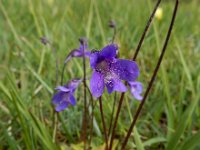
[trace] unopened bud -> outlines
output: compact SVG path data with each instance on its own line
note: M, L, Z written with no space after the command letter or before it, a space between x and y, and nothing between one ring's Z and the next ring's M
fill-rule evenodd
M45 37L41 37L40 39L42 44L47 45L45 44L49 43L48 39Z
M85 37L81 37L79 40L79 41L81 44L82 45L87 45L87 38Z
M110 28L115 28L116 26L116 24L114 20L110 20L108 25L109 25Z

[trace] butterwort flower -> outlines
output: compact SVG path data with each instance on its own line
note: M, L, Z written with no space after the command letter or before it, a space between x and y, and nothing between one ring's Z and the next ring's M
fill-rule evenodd
M80 79L74 79L70 81L65 85L63 86L59 86L54 89L58 90L58 92L54 95L52 99L52 103L56 105L55 111L59 112L63 110L69 106L70 105L74 106L76 103L75 96L74 98L74 93L76 89L81 81Z
M87 50L88 46L87 39L85 38L81 38L79 39L80 43L79 49L75 49L70 52L66 58L64 63L66 63L73 57L83 57L85 53L86 58L87 57L91 56L90 55L90 51Z
M140 100L144 99L143 98L141 95L143 88L142 84L140 82L134 81L129 81L128 83L130 87L131 94L135 97L135 99Z
M97 51L90 54L90 64L93 70L93 73L90 82L90 88L91 92L94 97L100 97L103 93L105 85L109 94L113 92L114 91L122 92L126 92L127 88L121 80L130 81L135 81L139 74L139 69L137 64L133 61L122 59L120 59L116 58L116 53L118 49L117 45L113 44L111 44L104 47L101 51Z

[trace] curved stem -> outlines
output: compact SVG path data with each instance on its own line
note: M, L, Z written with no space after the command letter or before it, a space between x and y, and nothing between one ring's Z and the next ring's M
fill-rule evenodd
M56 67L55 65L56 69L56 78L55 85L59 84L58 83L58 62L56 50L51 42L47 40L47 39L43 37L42 40L44 41L42 42L45 46L46 45L48 44L52 51L54 55L56 63ZM52 105L53 111L53 126L52 124L53 128L53 133L52 138L53 142L55 142L57 129L58 119L58 114L53 107Z
M99 100L99 105L101 114L102 124L103 124L104 136L106 144L105 150L108 150L108 138L106 128L104 117L103 110L102 102L102 98L100 95Z
M137 47L134 55L132 60L135 60L141 47L147 32L149 27L151 23L153 18L154 18L155 13L161 1L162 0L158 0L150 17L147 23L143 33L140 39L139 43Z
M66 63L64 63L62 68L61 79L61 85L63 85L64 74L65 66L66 68Z
M91 92L87 84L86 83L86 87L90 95L90 101L89 105L93 106L92 107L91 114L90 122L91 120L90 124L91 122L89 134L90 136L88 144L89 150L90 148L90 147L93 135L93 125L94 111L94 100ZM87 108L88 110L90 109L88 108Z
M115 110L115 106L117 101L117 93L115 91L114 99L114 103L113 104L111 117L110 122L108 133L108 137L109 136L112 128L112 124Z
M136 49L135 53L133 57L133 60L136 60L138 53L141 47L144 40L146 34L151 23L153 18L154 18L155 13L161 1L162 0L158 0L150 17L149 20L148 20L143 33L141 37L138 45ZM115 130L119 115L119 113L121 109L122 104L124 96L125 93L122 93L120 99L118 107L117 112L114 123L112 132L110 144L109 149L110 150L112 149L112 145L114 138L115 134Z
M53 119L54 117L53 122L53 141L55 144L56 134L57 130L58 118L58 114L54 109Z
M83 79L84 91L84 108L83 119L82 128L83 126L82 131L82 138L84 142L84 149L86 150L86 140L87 136L86 138L87 130L87 107L86 92L86 69L85 54L85 44L83 41L83 52L84 50L83 55L84 53L83 58L83 71L84 75Z
M118 119L122 104L124 96L125 93L122 93L120 99L117 111L116 113L116 117L115 118L113 127L112 132L110 144L109 149L110 150L112 149L112 145L114 138L115 134L115 130L117 123Z
M89 149L92 141L93 133L93 126L94 112L94 103L92 99L91 101L93 102L91 103L92 107L91 118L90 117L91 121L90 119L91 123L90 128L90 133L89 131L90 135L89 144L88 143L89 147Z
M164 55L166 50L167 45L170 37L173 26L175 19L178 7L179 1L180 0L176 0L176 3L174 9L172 18L168 31L165 41L163 46L162 51L157 64L151 79L147 89L145 92L143 99L140 104L138 109L137 110L133 121L132 122L125 139L122 145L121 150L124 150L128 141L129 138L131 134L137 120L144 104L151 88L152 86L158 71Z
M56 86L58 83L58 71L59 73L58 68L58 61L56 51L56 50L52 45L52 49L55 55L56 63Z
M114 31L111 43L113 44L115 39L117 29L116 31L116 27L113 27L113 31L114 29L113 33Z

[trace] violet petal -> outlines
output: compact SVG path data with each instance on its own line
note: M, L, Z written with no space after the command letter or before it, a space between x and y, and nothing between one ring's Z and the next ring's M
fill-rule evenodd
M127 81L132 81L136 80L139 74L139 69L137 64L136 63L136 62L128 60L122 59L117 59L115 63L113 63L111 67L114 73L115 72L120 78L121 79Z
M102 94L104 90L104 80L103 75L95 71L94 71L91 78L90 83L90 88L91 92L94 97L100 97Z
M90 64L92 69L94 69L99 61L100 61L100 56L99 52L93 52L95 53L91 53L90 56Z
M127 90L127 89L123 82L122 82L118 79L113 79L109 81L106 83L106 86L109 94L113 92L114 91L122 92L126 92Z
M62 111L63 110L68 107L68 103L69 104L67 101L63 101L59 103L60 104L56 106L55 110L58 112Z
M101 50L103 51L100 52L103 57L107 59L111 59L116 57L117 49L118 49L117 45L113 44L109 44L111 45L108 45Z
M62 101L63 94L66 94L64 93L60 91L61 92L57 92L56 95L55 93L52 99L52 103L55 104L61 103L59 102Z
M76 101L74 96L71 94L70 93L70 98L69 98L71 105L74 105L72 106L76 105Z
M136 82L129 82L131 92L134 97L138 100L142 100L143 98L141 95L143 88L142 84L140 82L134 81Z
M59 90L63 92L69 92L71 90L69 89L64 86L59 86L55 88L55 90Z
M80 79L74 79L70 81L67 85L71 91L73 93L76 89L82 80Z

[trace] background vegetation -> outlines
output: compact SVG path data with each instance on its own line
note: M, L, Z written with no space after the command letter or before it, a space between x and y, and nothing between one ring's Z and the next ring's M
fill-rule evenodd
M90 49L100 49L108 43L112 37L112 30L108 28L108 21L113 18L117 24L117 34L116 41L120 46L120 57L128 59L132 58L133 54L152 9L156 1L144 0L109 0L105 1L85 0L48 0L44 1L36 0L20 0L16 1L0 0L0 96L0 149L70 149L80 149L81 145L79 139L80 135L83 107L83 91L82 86L77 90L76 95L78 101L76 107L70 107L59 115L58 129L56 133L56 142L52 141L53 133L53 111L51 103L51 99L55 85L55 58L50 47L41 44L40 37L45 36L52 42L57 51L60 72L65 56L73 49L79 47L78 38L84 36L88 38ZM200 30L199 26L200 22L200 4L198 0L185 1L181 0L173 32L168 46L167 51L156 80L136 126L134 133L129 140L127 149L136 149L140 150L147 149L186 150L196 150L200 149L200 111L199 106L200 92ZM174 4L174 1L165 1L160 4L163 11L163 15L161 19L155 19L147 36L137 59L141 71L140 80L146 88L151 76L162 46L170 20ZM126 133L139 102L133 99L130 94L126 94L122 112L117 127L117 134L115 144L120 143L126 134ZM97 102L95 109L95 117L92 144L94 149L101 149L103 143L102 126ZM75 77L80 77L83 75L81 59L73 59L68 65L65 74L65 81ZM113 101L113 96L109 96L105 93L103 97L104 112L106 115L107 126L109 124ZM88 66L87 73L89 79L91 69Z

